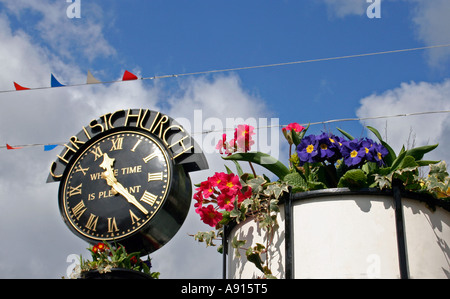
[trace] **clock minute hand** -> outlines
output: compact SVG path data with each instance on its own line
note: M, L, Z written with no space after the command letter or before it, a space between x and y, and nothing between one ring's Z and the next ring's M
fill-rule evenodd
M102 168L106 170L100 176L105 179L108 185L112 187L112 191L120 194L125 197L129 203L133 204L145 214L148 214L148 211L137 201L135 197L126 190L121 183L118 182L116 178L112 169L115 159L110 157L105 153L103 157L103 161L100 165L101 169Z

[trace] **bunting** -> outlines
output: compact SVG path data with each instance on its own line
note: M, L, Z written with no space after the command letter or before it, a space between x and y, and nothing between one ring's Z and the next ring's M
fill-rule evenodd
M204 74L204 75L222 72L238 71L245 70L284 66L317 62L330 61L354 58L366 57L370 56L391 54L398 53L404 53L414 51L447 47L450 47L450 44L439 44L441 45L436 45L412 48L401 49L366 53L350 55L331 57L311 59L269 64L239 67L220 69L192 72L183 73L168 75L145 77L138 78L137 76L127 70L126 69L121 80L102 82L95 78L90 71L88 71L86 84L113 83L132 80L149 80L170 78L174 78L182 76L190 76ZM20 85L15 82L14 83L15 90L0 90L0 93L28 90L45 89L49 88L67 86L67 87L85 85L81 84L63 85L57 80L53 74L51 74L51 87L46 87L28 88Z
M22 90L28 90L31 88L24 87L20 85L15 82L14 83L15 88L17 91Z
M6 145L7 150L11 150L20 149L24 147L15 147L11 146L8 144L6 144Z
M51 87L59 87L66 86L62 84L53 76L55 75L51 74Z
M137 76L126 70L125 70L122 80L123 81L133 80L137 80L138 78Z
M100 81L94 77L90 71L88 69L87 78L86 84L98 84L102 82Z

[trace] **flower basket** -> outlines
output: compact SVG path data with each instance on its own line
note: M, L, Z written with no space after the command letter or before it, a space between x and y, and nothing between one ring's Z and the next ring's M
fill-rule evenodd
M86 272L82 272L80 278L78 279L152 279L154 278L145 273L133 270L122 268L112 268L110 272L101 273L97 270L91 270Z
M281 204L281 212L279 216L279 228L274 237L268 256L272 274L280 278L450 278L450 253L448 249L450 242L450 208L448 203L436 200L432 197L422 194L406 192L400 194L400 206L401 214L396 213L396 200L392 191L367 190L359 191L351 191L347 187L290 194L290 215L285 209L287 203ZM245 239L252 243L259 242L264 243L267 235L259 229L255 221L249 219L231 228L227 237L228 245L236 235L239 239ZM230 244L228 251L228 278L255 278L260 274L253 264L235 256Z
M196 211L204 223L214 227L213 231L196 233L193 238L210 246L215 246L214 241L221 238L223 243L217 250L224 254L224 276L232 278L450 278L450 213L450 178L445 161L423 160L425 154L435 149L439 144L427 145L408 149L404 147L397 153L383 140L379 132L373 127L367 127L377 138L379 143L367 137L357 138L338 128L343 136L337 136L329 132L305 136L307 128L293 123L282 129L289 144L289 165L285 165L274 157L262 152L249 152L252 143L253 128L247 125L238 126L233 139L227 142L225 133L217 146L224 159L235 163L237 175L226 165L226 173L216 173L199 184L194 195ZM277 178L270 177L265 173L258 175L252 164L258 164ZM252 172L244 172L241 164L247 162Z

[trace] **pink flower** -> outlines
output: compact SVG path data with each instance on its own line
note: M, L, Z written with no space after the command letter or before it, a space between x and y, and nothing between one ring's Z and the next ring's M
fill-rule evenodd
M213 205L211 204L206 207L203 207L199 208L197 212L200 216L202 221L206 224L210 225L211 227L215 227L222 219L223 217L221 213L214 209Z
M207 179L209 180L201 182L200 187L196 188L197 191L202 192L204 198L208 198L212 195L213 195L215 191L213 186L209 178Z
M217 199L217 203L219 207L219 208L224 209L227 211L229 211L233 210L234 206L234 196L230 196L229 194L223 193L219 195Z
M250 148L254 143L254 141L251 136L256 134L253 132L254 128L255 127L248 125L238 125L238 126L235 131L234 135L238 150L243 152L247 152L251 149Z
M238 192L238 203L240 206L240 202L241 203L246 199L250 198L252 195L252 189L249 185L247 188L248 188L247 191L243 192Z
M194 205L195 208L196 206L196 210L195 210L198 214L198 210L202 207L203 202L203 198L204 199L201 191L198 191L200 192L195 193L193 197L197 202Z
M297 134L301 132L301 131L305 129L306 128L302 126L297 123L290 123L284 128L282 128L282 130L283 134L288 141L291 146L293 144L292 131L296 132Z
M219 184L217 186L222 193L234 193L242 188L242 186L240 182L239 176L236 175L232 173L228 174L222 173L221 179Z

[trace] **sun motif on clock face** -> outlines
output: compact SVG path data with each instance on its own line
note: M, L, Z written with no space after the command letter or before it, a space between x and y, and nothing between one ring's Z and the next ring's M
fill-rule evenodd
M88 146L75 157L71 167L67 169L60 188L60 206L64 220L72 230L90 240L119 240L139 231L157 214L169 193L173 169L173 163L169 153L157 138L148 133L137 130L123 129L109 132Z

